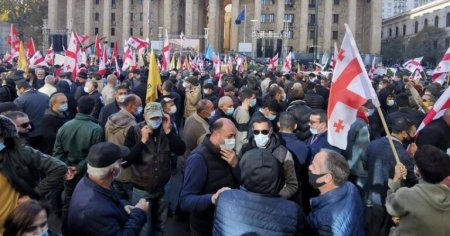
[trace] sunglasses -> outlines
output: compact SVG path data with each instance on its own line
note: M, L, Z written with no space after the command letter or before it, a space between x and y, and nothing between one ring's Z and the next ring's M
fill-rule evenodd
M264 135L265 135L269 134L269 130L253 130L253 134L255 135L259 135L260 133Z
M25 123L24 123L20 125L17 126L20 126L22 128L27 128L31 126L31 122L27 122Z

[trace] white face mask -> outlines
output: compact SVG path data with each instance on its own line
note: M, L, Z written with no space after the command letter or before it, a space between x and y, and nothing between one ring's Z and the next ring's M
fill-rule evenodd
M123 103L125 99L127 96L128 95L120 95L117 100L119 104L120 103Z
M232 139L225 139L224 138L225 142L224 144L220 144L220 148L222 149L233 150L235 146L235 138L230 138Z
M175 114L177 112L177 108L174 104L174 106L171 106L171 108L169 114Z
M88 87L85 86L84 88L84 92L89 94L91 91Z
M254 138L256 144L258 148L264 148L267 144L269 141L269 134L266 135L262 134L257 134L259 135L255 135Z

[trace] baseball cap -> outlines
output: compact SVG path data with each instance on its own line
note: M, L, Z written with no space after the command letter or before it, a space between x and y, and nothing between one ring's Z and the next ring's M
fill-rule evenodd
M162 111L163 112L161 104L156 102L153 102L149 103L145 106L144 113L148 118L158 117L162 117L163 115Z
M87 158L87 161L89 165L95 168L101 168L106 167L112 164L118 160L128 155L129 155L130 151L127 147L118 145L111 143L105 142L101 142L92 146L89 151Z

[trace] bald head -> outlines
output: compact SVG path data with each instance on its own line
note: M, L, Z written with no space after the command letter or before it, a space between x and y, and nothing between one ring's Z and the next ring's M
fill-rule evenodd
M224 96L220 98L218 104L219 109L223 111L225 114L228 108L233 108L233 99L232 101L231 97L227 96Z
M225 143L225 139L234 139L236 132L236 128L233 122L230 120L226 118L221 118L214 122L210 128L211 132L210 141L212 144L218 148Z

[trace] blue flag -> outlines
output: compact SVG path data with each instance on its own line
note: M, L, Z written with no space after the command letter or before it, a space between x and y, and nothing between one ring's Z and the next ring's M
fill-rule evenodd
M205 59L207 59L211 61L215 54L211 45L209 44L205 53Z
M245 17L246 13L245 10L246 9L242 10L238 16L235 21L236 24L241 24L242 21L244 21L246 16Z

